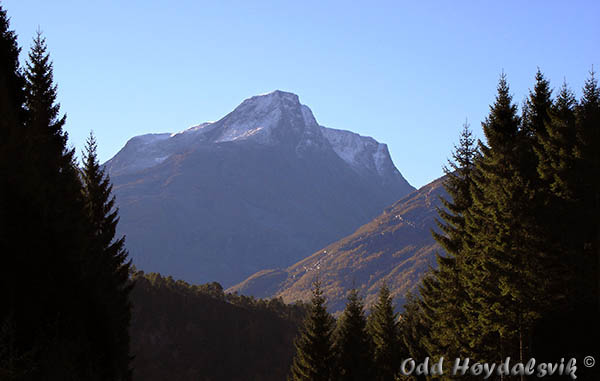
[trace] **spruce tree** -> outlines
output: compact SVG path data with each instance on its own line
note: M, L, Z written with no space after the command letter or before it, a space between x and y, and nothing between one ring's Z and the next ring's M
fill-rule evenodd
M461 132L459 143L455 148L448 166L444 168L446 175L444 186L450 198L441 198L443 207L438 209L438 213L442 221L436 221L442 233L432 232L434 238L446 252L445 256L437 254L438 269L431 271L431 276L425 278L420 291L422 298L422 310L430 325L429 334L423 338L429 353L432 358L459 356L467 355L465 337L468 333L462 332L462 323L465 319L464 312L464 305L469 302L462 277L466 276L464 269L466 265L465 250L469 245L469 237L465 227L465 216L472 204L471 191L473 184L472 173L477 152L469 125L465 123Z
M575 260L577 248L577 237L579 233L577 210L577 205L575 201L576 187L576 160L574 151L576 142L576 126L575 110L577 103L573 94L565 82L559 92L556 100L549 110L549 117L545 124L545 132L536 135L537 170L540 181L540 193L544 199L535 212L538 219L538 223L543 229L544 245L549 254L544 261L546 277L551 277L551 293L557 302L552 309L557 310L564 308L569 299L576 297L576 293L572 286L574 280L577 276L575 268L571 265Z
M24 138L24 80L19 63L19 49L16 34L10 29L9 20L6 12L0 3L0 257L3 261L0 270L0 341L0 378L5 379L15 378L20 374L19 369L24 370L23 358L25 351L20 344L19 329L16 324L20 309L19 290L22 277L25 273L25 267L20 265L23 242L31 238L25 236L23 227L27 222L27 218L22 214L21 201L24 200L23 169L16 163L25 164L26 157L21 149Z
M578 328L576 335L576 339L572 341L574 352L580 356L585 356L585 352L597 351L600 333L597 324L593 323L600 315L600 301L599 297L600 279L600 221L599 217L600 213L600 89L593 69L584 86L581 99L576 109L576 140L574 152L575 160L575 192L573 206L578 234L574 235L575 253L573 260L575 275L573 287L575 292L570 301L573 316L577 317L575 324ZM598 374L600 370L596 367L591 369Z
M474 305L465 309L470 323L467 328L477 333L471 338L470 345L480 360L493 361L509 356L525 360L527 356L528 340L534 324L541 316L542 312L552 301L549 291L551 276L540 274L540 269L546 269L544 262L550 253L545 244L544 228L539 224L540 194L535 160L532 164L532 139L544 125L538 127L538 119L545 121L548 109L550 93L541 75L537 75L538 82L527 104L526 119L522 124L512 100L504 74L500 80L496 101L482 126L488 143L479 145L483 156L476 161L475 184L472 188L473 205L467 216L467 228L473 244L468 249L473 260L467 273L467 292Z
M13 143L19 132L19 128L22 124L24 119L24 94L23 90L24 84L24 80L19 63L19 57L20 49L17 43L17 37L14 31L10 30L9 19L6 12L0 4L0 116L0 146L2 149L1 153L4 153L8 144Z
M546 134L538 134L538 170L546 196L545 205L546 213L538 213L540 223L546 230L546 246L552 255L545 259L543 274L551 280L549 293L556 302L550 307L543 311L543 318L536 324L533 339L534 357L542 359L550 359L562 356L579 358L593 352L597 346L598 335L597 320L599 315L597 298L598 262L599 254L592 249L594 224L598 221L595 209L593 183L597 184L598 162L594 163L593 158L600 148L599 140L594 141L594 131L598 130L598 120L588 124L587 118L598 112L598 91L593 75L586 81L580 105L565 83L550 111L550 118L546 125ZM584 377L591 377L595 369L585 369ZM567 332L562 327L571 327Z
M584 85L582 97L576 109L576 142L574 151L576 179L575 188L579 225L581 236L577 240L580 245L580 253L578 273L580 275L578 289L582 294L583 298L582 303L592 306L598 311L598 275L600 256L600 205L600 89L593 69Z
M330 381L333 377L334 364L335 358L333 350L333 332L335 321L327 311L325 305L326 301L318 279L313 285L311 304L310 309L302 327L300 335L295 342L296 353L293 362L289 379L291 381Z
M399 327L400 344L402 348L401 359L411 358L416 359L424 359L430 355L427 340L431 335L432 329L430 323L431 322L425 314L423 310L424 305L418 295L412 293L408 293L405 298L404 311L400 314ZM406 376L399 374L397 378L400 380L425 380L426 376L422 375L418 376L414 374L410 376ZM425 280L431 277L430 272L424 276Z
M375 376L373 379L379 381L393 381L399 369L402 355L402 348L400 344L398 328L398 320L392 304L392 298L389 288L384 284L379 291L377 301L371 311L368 321L368 329L373 341L373 358L375 369Z
M90 132L83 158L82 178L86 210L91 230L92 241L89 253L89 265L96 270L93 274L92 283L96 285L94 298L99 305L94 316L89 317L96 320L98 344L104 362L101 367L106 379L117 380L127 380L131 378L129 367L129 326L131 311L129 296L132 286L129 277L131 267L127 252L124 247L125 237L115 238L119 218L109 178L99 164L96 151L97 146L94 136Z
M56 100L57 90L53 78L53 70L44 39L39 32L30 51L25 73L26 140L21 148L27 156L23 183L27 199L22 206L27 222L24 233L32 238L24 246L21 265L27 267L27 277L37 281L23 283L20 290L23 303L18 321L22 328L27 328L21 338L23 346L36 349L37 372L48 379L61 379L78 378L97 379L95 355L90 342L93 329L88 320L90 306L94 304L90 297L92 287L87 276L91 269L86 266L86 253L89 248L89 237L87 233L81 182L72 149L67 149L67 134L63 129L66 118L60 115L60 107Z
M500 210L500 206L510 207L516 201L503 197L515 194L513 188L517 185L522 185L522 181L513 178L516 169L514 153L519 133L520 118L511 97L504 73L500 79L495 103L491 107L490 113L482 125L488 144L478 143L483 156L476 161L474 185L471 189L473 204L466 216L466 228L472 239L471 244L466 250L465 274L469 275L465 280L468 297L472 304L463 307L467 322L465 330L473 333L467 337L472 357L476 359L489 362L499 360L509 354L514 357L512 342L515 336L517 309L511 304L512 296L507 290L502 290L502 286L511 287L510 282L516 280L518 264L513 257L519 256L513 250L513 243L517 242L510 235L514 230L509 225L514 217L509 210Z
M46 167L50 170L71 162L72 150L66 149L67 135L63 128L66 121L66 115L60 116L60 105L56 102L57 92L57 87L54 83L53 74L53 65L48 55L46 41L39 30L28 55L29 59L26 65L26 86L27 96L26 105L28 112L28 119L27 124L32 147L38 149L33 151L38 153L39 160L51 160Z
M526 99L522 117L523 123L521 131L525 135L532 138L539 136L547 136L547 125L550 121L550 114L552 106L552 92L549 82L539 68L535 76L535 81L534 89L529 94L528 98ZM531 139L535 146L537 143L536 139Z
M372 343L366 327L366 320L363 301L359 296L357 289L352 289L349 294L347 303L343 313L338 319L336 330L334 336L334 345L336 356L336 372L335 379L352 381L353 380L359 381L371 379L372 365Z
M574 153L576 136L575 113L577 102L573 93L569 88L566 82L564 82L550 111L550 117L546 124L546 133L536 135L538 142L536 151L538 158L538 165L537 169L541 180L545 182L551 193L562 200L572 200L574 196L575 172L575 160Z

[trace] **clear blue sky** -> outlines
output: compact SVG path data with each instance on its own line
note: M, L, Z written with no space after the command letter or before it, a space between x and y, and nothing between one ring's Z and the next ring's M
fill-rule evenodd
M351 130L388 144L394 162L410 183L419 187L442 175L441 167L451 151L462 123L468 118L478 137L482 137L480 124L492 103L500 71L506 71L516 101L521 102L531 86L538 65L557 88L565 77L577 95L593 64L600 72L600 1L384 1L363 2L339 1L152 1L2 0L25 53L39 25L46 36L54 64L62 111L67 113L70 142L80 151L91 128L97 136L101 161L111 158L132 136L145 133L178 131L204 121L219 119L247 97L277 89L296 92L323 126Z

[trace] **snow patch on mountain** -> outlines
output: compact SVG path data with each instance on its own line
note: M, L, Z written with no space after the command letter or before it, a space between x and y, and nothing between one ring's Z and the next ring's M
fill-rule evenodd
M152 144L162 140L168 139L171 135L168 133L150 133L148 134L140 135L135 137L131 139L131 141L135 141L137 143L146 144L144 145L151 144Z
M357 170L375 173L383 177L399 173L391 160L386 144L380 143L373 138L364 136L348 131L329 128L321 126L322 133L327 138L336 154L347 163Z
M291 116L300 113L301 107L298 96L295 94L276 90L264 95L254 96L245 100L235 109L218 122L221 132L215 141L217 143L230 141L245 140L251 137L253 141L261 143L275 143L272 139L274 129L281 127L283 119L289 120Z
M265 106L267 103L259 102L252 115L248 115L248 118L235 118L239 115L234 115L229 118L225 117L222 126L223 131L215 141L217 143L240 140L244 140L253 137L257 140L263 142L267 141L273 127L277 125L282 113L281 109L274 108L265 113ZM256 110L260 107L260 111Z
M163 156L155 158L154 159L155 163L158 164L162 163L163 162L168 158L171 156L169 155L165 155L167 156Z
M169 138L170 137L174 137L180 135L199 132L200 133L205 133L211 130L214 125L215 121L208 121L210 122L205 122L200 124L200 125L190 127L190 128L177 132L170 134Z
M378 146L377 150L373 155L374 163L375 161L375 166L379 174L383 175L384 173L384 166L386 162L387 162L389 158L389 154L387 148L388 147L384 144L379 143Z

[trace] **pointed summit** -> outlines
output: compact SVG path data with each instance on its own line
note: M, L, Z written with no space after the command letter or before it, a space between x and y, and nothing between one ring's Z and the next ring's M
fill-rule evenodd
M325 146L326 142L321 133L314 117L308 107L301 104L297 94L276 90L267 94L254 96L245 100L229 114L219 121L220 134L216 137L215 142L222 142L251 139L262 144L281 144L296 148L303 145L305 139L309 139L318 146Z
M260 94L247 99L247 100L262 99L271 99L284 100L299 104L299 98L297 94L280 90L277 89L265 94Z

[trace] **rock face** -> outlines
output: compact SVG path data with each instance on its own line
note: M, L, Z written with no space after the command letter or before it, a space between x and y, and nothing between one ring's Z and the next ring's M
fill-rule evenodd
M135 265L142 270L159 272L192 282L217 281L228 287L263 268L286 267L318 249L348 234L380 213L385 207L413 190L391 161L386 145L350 132L326 128L319 125L308 107L299 103L298 95L280 91L248 98L233 111L218 121L201 124L178 133L150 134L134 137L105 165L111 177L120 210L120 233L127 236L127 245Z
M285 302L310 299L311 285L318 275L331 312L339 312L344 308L348 291L355 286L366 299L366 305L370 306L375 302L377 293L384 282L389 286L395 299L397 308L401 307L406 292L413 290L419 283L422 276L429 267L436 265L435 252L443 253L441 248L434 240L430 231L436 227L435 220L438 216L436 208L441 205L439 198L448 196L443 187L443 178L436 180L405 197L388 208L379 216L350 235L330 245L297 263L284 269L262 270L227 291L260 297L281 296Z

